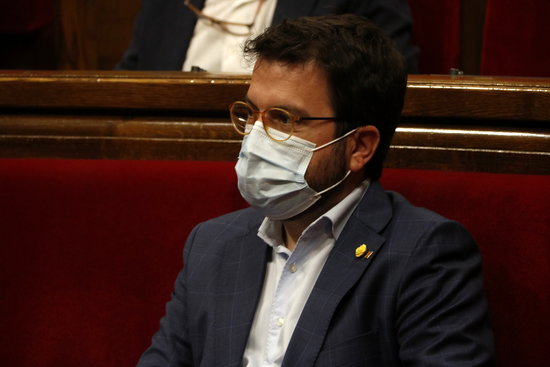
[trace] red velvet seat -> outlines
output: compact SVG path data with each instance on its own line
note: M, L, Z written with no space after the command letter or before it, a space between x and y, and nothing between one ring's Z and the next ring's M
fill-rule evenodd
M233 162L223 162L0 159L0 323L1 327L0 354L3 365L14 367L132 366L149 343L168 300L174 279L182 264L181 253L187 233L197 222L246 206L237 191ZM550 176L488 174L459 172L401 170L386 170L383 179L385 187L401 192L417 205L426 206L466 225L478 241L483 257L488 296L496 335L499 367L546 365L550 312Z
M486 287L496 341L498 367L534 367L546 365L550 325L550 251L550 176L494 174L459 172L402 170L387 170L383 179L386 189L394 189L409 198L414 204L427 207L465 225L475 238L482 252Z
M147 346L168 301L176 275L182 264L182 250L187 234L196 223L244 206L236 187L232 164L223 163L120 161L41 160L0 160L0 229L1 315L0 355L4 366L47 367L132 366Z

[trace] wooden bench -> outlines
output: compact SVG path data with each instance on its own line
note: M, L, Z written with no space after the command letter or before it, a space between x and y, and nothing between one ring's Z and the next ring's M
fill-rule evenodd
M232 101L242 99L250 82L248 76L214 75L202 73L108 72L46 72L0 71L0 157L32 157L105 159L236 160L241 139L228 120L227 106ZM550 172L549 132L550 128L550 80L542 78L536 79L450 76L410 76L402 123L395 136L387 166L395 168L411 168L532 174L546 174Z

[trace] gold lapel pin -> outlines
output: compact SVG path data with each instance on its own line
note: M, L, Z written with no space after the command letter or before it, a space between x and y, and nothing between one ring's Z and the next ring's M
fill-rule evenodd
M362 244L362 245L356 248L355 252L355 256L358 258L363 256L367 250L367 246L366 244Z

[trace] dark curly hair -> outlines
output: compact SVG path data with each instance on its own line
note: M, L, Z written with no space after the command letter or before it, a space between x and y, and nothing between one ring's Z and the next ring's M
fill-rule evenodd
M350 14L313 17L304 17L285 21L269 28L265 32L253 39L247 41L244 48L245 55L249 60L262 59L293 64L302 64L314 62L326 72L330 91L330 98L336 115L340 120L336 133L340 135L359 126L372 125L380 131L380 144L374 156L365 168L367 177L376 180L381 176L383 163L400 116L405 95L407 76L403 56L392 46L392 41L364 17Z

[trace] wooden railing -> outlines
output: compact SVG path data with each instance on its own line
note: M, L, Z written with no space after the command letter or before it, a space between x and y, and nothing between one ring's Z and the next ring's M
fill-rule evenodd
M104 159L193 160L236 160L241 139L228 121L227 107L230 102L243 98L249 85L249 76L241 75L170 72L128 72L110 71L92 72L0 71L0 157L18 157ZM387 162L387 167L537 174L550 174L550 79L418 75L409 77L408 87L402 122L394 138Z

